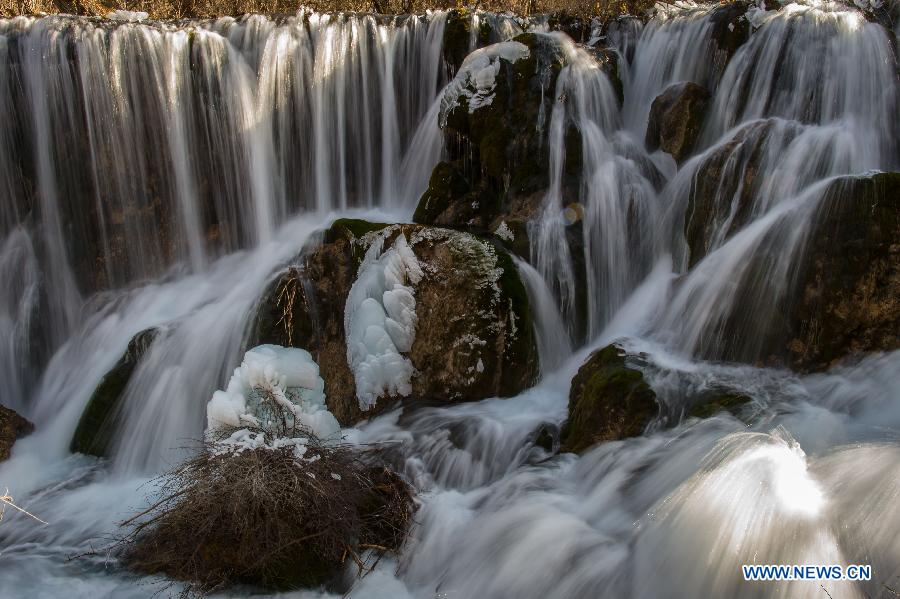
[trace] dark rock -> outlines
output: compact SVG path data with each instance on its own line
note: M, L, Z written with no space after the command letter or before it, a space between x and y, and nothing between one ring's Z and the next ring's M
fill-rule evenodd
M711 393L705 394L695 402L689 413L690 416L700 418L708 418L723 410L735 414L746 404L752 401L751 398L743 394L727 390L719 390Z
M651 107L645 143L649 151L654 151L659 148L673 156L678 163L682 162L692 153L703 124L711 98L710 93L703 87L691 82L684 82L670 86L654 100Z
M287 269L263 296L250 344L270 343L305 348L314 356L324 380L327 404L341 424L348 425L378 414L401 398L381 397L372 409L362 413L358 404L353 374L348 366L344 316L345 305L361 260L371 243L381 234L386 248L402 232L426 273L415 289L417 321L415 341L407 355L419 374L412 379L412 393L404 402L446 403L516 395L534 382L538 369L536 345L527 294L509 254L489 242L467 233L418 225L384 225L353 221L337 221L323 237L323 242L308 249L298 265Z
M726 239L745 226L750 220L753 202L761 183L759 176L765 145L773 126L772 121L761 121L741 128L731 140L719 146L704 158L693 177L685 220L685 236L688 248L688 266L692 267L708 254L716 238ZM717 233L717 229L728 221L727 231Z
M473 31L474 23L472 18L473 14L468 8L456 8L448 11L443 37L442 56L450 77L457 72L468 54L475 49L489 45L492 40L492 30L489 19L481 19L477 30ZM471 45L474 38L474 47Z
M10 456L12 448L17 439L21 438L31 433L34 429L34 425L14 411L1 405L0 406L0 462L7 460Z
M560 448L560 430L558 426L551 424L542 424L537 430L534 435L533 444L547 452L552 454L558 452Z
M591 49L593 54L602 70L607 76L614 90L620 106L624 101L624 87L619 74L619 62L621 58L619 52L612 48L600 47Z
M147 329L134 336L129 343L125 352L116 364L101 380L80 418L70 445L71 451L102 457L107 456L115 431L114 423L117 417L121 398L135 370L143 356L157 337L160 329Z
M750 33L750 24L745 16L752 3L745 1L739 1L720 5L710 12L709 20L713 28L711 37L713 46L711 59L715 65L718 75L723 74L728 63L739 47L749 39Z
M900 173L882 173L873 175L841 177L830 185L817 212L816 222L809 236L804 258L798 266L796 290L791 296L789 340L786 347L790 364L798 370L820 370L848 356L875 351L890 351L900 348Z
M579 16L565 11L558 11L551 13L548 17L547 24L549 31L559 31L566 34L576 42L585 43L590 40L592 27L591 19L583 16Z
M655 394L646 382L641 371L627 365L627 357L623 349L616 345L611 345L593 353L581 367L572 381L569 399L569 418L562 431L563 450L579 453L600 442L612 441L641 435L645 428L659 414L659 406Z

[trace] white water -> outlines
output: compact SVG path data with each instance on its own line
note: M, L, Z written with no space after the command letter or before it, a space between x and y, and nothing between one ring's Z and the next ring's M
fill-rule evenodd
M900 584L900 352L872 356L857 365L812 376L695 359L722 349L715 324L736 306L764 319L769 294L786 292L788 272L829 177L898 167L896 62L885 32L847 12L791 7L770 15L721 73L702 51L704 10L652 22L622 48L635 56L624 72L626 108L619 110L608 81L585 53L562 39L569 64L560 76L550 126L551 188L532 240L532 263L519 265L535 311L544 380L518 397L384 415L353 432L353 441L401 441L391 458L418 488L423 504L408 547L353 589L354 597L823 597L819 583L743 583L741 563L872 563L876 581L825 585L831 597L872 597ZM164 581L136 578L100 556L65 561L89 548L145 503L150 478L181 458L186 440L202 436L205 403L240 361L247 322L264 283L338 210L375 206L396 211L373 219L407 219L441 149L437 121L442 14L388 25L370 17L330 18L311 14L309 22L223 19L178 30L170 25L101 25L61 18L0 21L0 67L19 51L21 92L0 76L0 110L13 124L0 130L0 192L5 193L0 252L0 387L3 403L21 411L38 425L0 468L0 486L51 524L44 526L8 511L0 527L0 596L149 597ZM557 426L565 419L569 381L590 350L622 337L631 350L643 353L645 374L663 404L663 420L643 437L597 446L583 456L547 454L530 443L542 425ZM681 230L691 181L703 158L758 118L771 118L750 224L731 236L723 219L707 256L688 271ZM150 326L164 327L128 387L111 461L68 454L72 431L90 394L134 334ZM699 155L676 170L666 155L646 156L642 141L649 102L667 85L687 78L714 88L721 77ZM578 124L586 159L577 208L564 213L559 181L564 153L564 117ZM107 273L99 295L82 294L73 254L89 238L107 255L125 252L124 271ZM724 387L753 397L738 419L726 413L701 421L684 417L697 394ZM780 267L754 297L732 297L734 282L759 250L782 252ZM23 222L16 170L35 171L41 188L38 222ZM575 267L565 241L574 220L580 228L589 295L578 308ZM66 213L67 190L88 189L92 203L76 210L99 210L99 231ZM162 224L133 210L157 201L172 207L178 222ZM90 158L74 163L65 152L74 135L88 146ZM798 35L778 74L764 60ZM211 209L221 224L212 243L205 222ZM116 248L115 225L124 220L128 243ZM41 318L45 333L37 340L29 331L29 319ZM812 99L801 105L783 90L799 89ZM732 167L738 175L748 167L736 149ZM174 254L161 241L160 228L174 241ZM64 52L81 56L75 73ZM732 95L747 88L745 107ZM734 205L722 186L722 206ZM573 349L570 334L587 342Z

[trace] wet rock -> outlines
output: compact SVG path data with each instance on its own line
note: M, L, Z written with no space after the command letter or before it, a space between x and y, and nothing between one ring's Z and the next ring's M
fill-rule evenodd
M688 266L692 267L708 254L714 243L726 239L745 226L751 218L753 202L761 183L759 175L766 143L773 126L773 121L760 121L740 129L731 140L721 145L704 157L693 178L685 219L685 236L688 248Z
M442 56L450 77L457 72L468 54L473 50L488 45L492 40L492 29L487 19L480 19L477 24L473 19L473 12L465 8L456 8L448 11L447 18L444 29L442 49Z
M711 96L708 90L701 86L691 82L682 82L669 87L652 102L645 142L648 151L654 151L660 148L671 155L680 164L692 153L706 115Z
M612 441L641 435L645 428L659 414L659 406L655 394L646 382L641 371L628 366L626 352L620 347L614 344L593 353L581 367L572 381L569 398L569 418L562 431L563 450L579 453L600 442Z
M421 199L413 220L423 224L457 228L484 234L493 233L505 222L517 243L509 243L505 236L500 238L510 250L527 257L527 223L541 209L549 182L547 135L552 111L557 77L564 64L564 56L556 40L546 35L522 34L513 41L527 49L527 55L511 61L501 57L494 60L497 64L489 101L475 101L479 91L473 78L464 79L445 96L441 123L449 159L435 167L428 189ZM578 133L572 128L567 134L573 143L567 145L564 191L575 202L581 161Z
M747 10L752 6L752 2L739 1L720 5L710 12L709 20L713 28L712 33L712 59L719 75L723 74L728 63L739 47L749 39L750 33L750 23L745 17Z
M718 390L705 394L696 400L689 413L690 416L700 418L708 418L721 411L725 411L735 414L745 405L753 400L749 396L736 392L728 390Z
M115 420L118 414L120 400L137 366L158 335L160 329L147 329L137 334L131 339L125 352L116 364L101 380L80 418L70 445L70 451L103 457L108 455L109 447L115 433Z
M402 398L382 396L369 411L362 412L357 401L354 377L348 365L344 315L347 298L366 250L380 237L387 248L402 232L421 265L425 276L415 286L417 322L414 342L407 356L418 373L412 379L412 392L404 402L446 403L516 395L534 382L539 368L528 296L509 255L492 243L463 232L417 225L387 225L344 220L336 222L324 235L323 242L308 249L297 265L287 269L265 294L260 304L251 344L272 343L308 349L319 364L329 408L344 426L377 414Z
M575 42L586 43L590 40L592 28L592 24L591 19L564 11L557 11L552 13L548 17L547 24L549 31L560 31L572 38Z
M13 410L0 405L0 462L7 460L10 456L13 445L19 439L33 432L34 428L33 424Z
M832 182L822 200L803 260L798 266L797 283L789 311L788 361L798 370L820 370L848 356L875 351L890 351L900 348L900 173L880 173L866 176L844 177Z
M800 372L822 371L837 363L869 352L892 351L900 347L900 173L878 173L869 175L840 177L831 183L816 204L808 226L790 219L775 224L761 240L744 273L735 282L734 296L742 299L734 304L716 326L719 342L702 351L702 357L790 368ZM777 240L794 233L798 226L806 227L797 254L784 256ZM791 271L785 283L782 273L783 260L791 260Z
M612 48L602 47L597 47L592 49L593 54L602 71L606 74L612 86L620 105L624 102L624 87L619 74L619 62L621 58L619 52Z

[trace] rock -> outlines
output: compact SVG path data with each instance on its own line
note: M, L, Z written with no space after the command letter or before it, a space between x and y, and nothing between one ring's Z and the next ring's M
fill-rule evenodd
M418 225L388 225L343 220L337 221L324 235L323 242L306 250L299 264L286 270L262 297L251 344L271 343L308 349L320 367L329 409L344 426L378 414L401 397L380 397L373 407L363 413L357 400L354 376L348 365L344 315L346 302L365 251L381 236L384 247L389 247L402 232L425 273L415 288L417 321L415 339L406 355L416 370L410 396L402 398L406 402L446 403L516 395L533 383L539 370L528 296L508 253L491 243L468 233Z
M711 96L708 90L701 86L691 82L681 82L669 87L652 102L645 142L648 150L653 151L660 148L671 155L680 164L692 153L706 115Z
M749 39L750 33L750 21L745 17L747 10L754 4L746 1L739 1L719 5L710 12L709 20L713 28L711 36L712 40L712 60L720 77L728 63L739 47Z
M427 192L423 194L414 217L416 223L464 229L482 234L493 233L504 221L515 234L516 243L507 245L510 250L527 257L528 242L526 225L541 209L549 182L547 139L557 77L564 64L564 55L556 40L547 35L523 34L514 39L515 47L524 50L513 62L499 55L498 45L480 51L491 57L495 69L489 102L479 101L488 92L477 88L474 76L458 78L446 91L441 123L449 158L434 169ZM581 161L577 132L572 127L568 137L574 142L567 145L565 192L575 202Z
M622 348L614 344L593 353L581 367L572 381L569 399L569 418L562 431L563 451L580 453L599 442L612 441L641 435L645 428L659 414L659 406L655 394L646 382L640 370L627 366L627 356Z
M34 429L34 425L13 410L0 405L0 462L7 460L11 454L12 447L17 440L31 433Z
M131 339L125 352L116 364L100 381L80 418L70 445L71 451L102 457L107 456L115 431L113 424L118 412L120 400L135 370L143 356L157 337L160 329L147 329L137 334Z
M723 241L748 224L751 216L753 202L762 181L758 177L766 143L774 126L773 121L760 121L741 128L730 141L720 145L705 157L693 177L685 218L685 235L688 251L688 266L692 267L708 254L714 243ZM729 225L725 231L717 231L726 221Z
M820 370L849 356L873 351L890 351L900 348L900 173L880 173L871 175L841 177L830 185L817 212L817 218L809 237L803 261L798 265L796 290L792 295L789 313L788 362L797 370Z
M700 418L708 418L723 410L735 414L746 404L752 401L751 398L743 394L727 390L716 390L711 393L705 394L701 397L696 399L694 404L689 413L690 416Z
M473 50L488 45L492 39L492 28L488 19L480 19L476 30L474 30L473 12L465 8L456 8L448 11L447 18L444 29L442 49L442 56L450 77L457 72L468 54Z
M595 58L601 69L607 76L616 94L620 107L624 101L624 87L619 74L619 67L620 55L618 51L612 48L604 47L596 47L591 49Z
M798 254L786 256L769 248L779 248L776 238L785 235L785 227L804 226L791 220L771 228L762 240L745 273L736 282L735 297L740 298L717 325L719 338L728 342L713 344L700 352L704 358L788 367L800 372L822 371L841 361L870 352L891 351L900 347L900 173L878 173L870 175L846 176L833 180L816 205ZM771 280L771 272L777 272L783 260L792 260L787 290L779 291L782 279Z
M591 19L564 11L554 11L548 17L547 22L547 26L550 31L559 31L564 33L574 40L575 42L586 43L590 40L592 28L592 24Z

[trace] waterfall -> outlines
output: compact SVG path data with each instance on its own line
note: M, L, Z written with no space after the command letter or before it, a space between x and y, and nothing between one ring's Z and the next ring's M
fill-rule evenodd
M550 30L550 20L467 11L469 49L533 31L564 58L552 89L538 76L548 109L535 119L548 169L515 264L531 305L542 377L517 397L394 409L345 430L347 442L383 447L385 459L415 485L421 504L407 547L352 588L353 596L394 597L823 597L868 597L900 585L900 448L900 351L872 353L812 375L770 360L772 337L780 343L789 302L808 292L797 283L820 237L820 222L853 201L848 188L878 173L900 170L896 33L844 4L811 0L768 7L746 3L658 7L648 20L626 17L595 26L591 47ZM321 14L303 8L296 15L130 22L62 16L0 19L0 344L0 400L37 424L0 466L0 486L51 525L42 528L8 511L0 526L0 589L12 596L143 597L169 583L161 577L137 577L99 554L72 561L145 504L149 481L188 455L203 432L205 403L241 361L261 294L339 216L406 223L446 150L438 116L449 74L443 47L452 12L415 15ZM598 444L580 455L555 452L568 415L571 380L593 351L615 341L626 349L658 399L661 413L642 436ZM98 385L137 333L156 331L112 415L115 430L107 459L70 453L77 422ZM692 154L681 160L644 146L653 100L672 85L690 81L711 94ZM739 573L742 563L873 564L873 581L745 582ZM740 409L699 419L690 412L699 396L724 390L747 400ZM619 58L613 73L597 57L608 49Z

